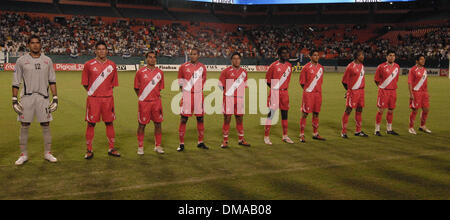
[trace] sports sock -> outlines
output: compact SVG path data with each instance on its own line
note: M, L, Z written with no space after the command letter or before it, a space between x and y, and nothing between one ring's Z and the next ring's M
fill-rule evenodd
M306 118L302 117L301 116L300 123L300 135L304 135L304 133L307 121Z
M411 111L410 118L409 128L414 128L414 123L416 118L417 112L418 111Z
M138 131L137 135L138 143L139 148L145 147L144 146L144 142L145 132L139 133Z
M179 130L179 138L180 144L184 144L184 139L186 128L186 124L184 123L180 123Z
M376 115L376 125L380 125L382 121L382 117L384 115L382 113L378 111Z
M393 116L393 112L388 112L386 116L387 125L387 129L388 131L392 131Z
M349 116L349 113L348 115L345 111L342 118L342 134L346 134L347 132L347 128Z
M162 138L162 134L158 132L159 133L155 132L155 145L156 147L160 147L161 146Z
M114 126L112 125L106 125L106 131L109 144L109 149L113 149L114 148L115 140L115 135Z
M288 120L282 120L282 126L283 132L283 136L287 136L288 134Z
M266 121L265 130L265 135L267 138L270 134L271 127L272 121L272 120L268 118Z
M318 135L319 121L319 117L313 117L312 122L313 131L314 135Z
M88 151L92 151L92 147L95 131L95 127L91 126L88 123L86 131L86 139L87 149Z
M203 143L204 139L204 123L202 122L197 121L198 138L198 143Z
M223 131L222 129L223 133L223 137L225 142L228 142L228 138L229 134L230 124L225 122L224 121L223 127Z
M236 124L236 128L238 132L239 140L240 141L244 140L244 131L243 122L237 122Z
M356 111L355 114L356 128L356 132L358 132L356 133L361 132L362 126L362 112L360 112Z
M24 156L28 156L27 146L28 140L28 135L30 126L28 125L24 126L22 125L20 132L20 146L21 152Z
M44 154L51 152L52 139L50 130L50 126L41 126L42 128L44 143Z
M421 127L425 126L426 125L426 121L428 116L428 112L422 111L421 118Z

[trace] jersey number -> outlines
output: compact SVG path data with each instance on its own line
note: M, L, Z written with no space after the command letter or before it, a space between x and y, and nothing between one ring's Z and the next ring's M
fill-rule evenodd
M36 63L35 65L35 69L38 70L42 69L41 68L40 63Z

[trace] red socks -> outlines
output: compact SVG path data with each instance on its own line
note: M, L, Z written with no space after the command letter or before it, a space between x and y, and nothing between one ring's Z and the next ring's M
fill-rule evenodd
M223 133L224 141L227 142L228 142L229 131L230 125L229 123L224 122L223 127Z
M393 122L393 112L389 112L388 110L386 117L387 122L388 124L392 124Z
M239 141L242 141L244 138L244 129L242 121L241 123L236 123L236 128L238 132L239 137Z
M284 136L288 134L288 120L282 120L283 135Z
M312 121L313 131L314 135L317 135L318 133L319 122L319 118L317 117L313 117Z
M303 135L304 135L305 127L306 127L307 119L303 117L301 117L300 122L300 134Z
M198 142L201 143L203 143L204 139L204 123L202 122L198 122L197 120L198 139Z
M426 125L426 121L428 116L428 112L426 112L422 111L421 118L421 127L422 127Z
M382 116L383 116L381 112L380 114L379 110L376 115L376 125L380 125L382 120Z
M186 128L186 124L182 123L180 123L179 130L179 138L180 144L184 144L184 139Z
M160 133L156 133L155 131L155 146L161 146L162 136L162 134Z
M359 132L361 132L362 128L362 112L360 112L356 111L355 114L356 126L356 130L357 134Z
M109 142L109 149L113 149L114 148L115 140L115 135L114 126L112 125L107 125L106 128L107 137Z
M145 133L137 133L138 144L139 148L142 148L144 145L144 139Z
M349 116L345 111L344 114L342 118L342 134L346 134L347 132L347 128Z
M92 144L95 132L93 131L95 131L95 127L91 126L90 127L88 123L86 133L86 139L87 149L88 151L92 151Z
M417 111L411 111L410 118L409 128L413 128L414 126L415 118L416 120Z
M267 119L266 121L265 130L265 135L266 137L270 135L271 126L272 122L271 119Z

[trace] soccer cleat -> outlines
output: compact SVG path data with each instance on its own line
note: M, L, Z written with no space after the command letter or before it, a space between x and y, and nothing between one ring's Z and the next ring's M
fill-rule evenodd
M120 153L114 148L108 150L108 155L110 156L117 157L121 157Z
M208 150L209 148L202 142L203 143L199 143L197 147L201 149Z
M363 132L362 130L361 132L359 132L355 133L355 136L362 137L368 137L368 135Z
M44 159L51 163L55 163L59 161L50 153L52 152L50 152L44 155Z
M241 146L248 147L252 146L248 143L248 141L247 143L245 139L241 140L237 143Z
M376 136L381 137L382 136L380 131L377 131L373 134Z
M302 143L306 143L306 140L304 135L300 135L300 142Z
M294 144L294 143L288 136L284 136L286 137L283 137L283 141L286 143L290 144Z
M416 135L417 135L417 134L414 128L409 128L408 132L411 134Z
M322 137L318 134L316 135L314 135L313 138L315 140L325 141L326 139Z
M89 160L93 158L94 157L94 153L91 151L87 151L87 153L86 153L84 158L87 160Z
M144 155L144 148L142 147L138 147L138 149L137 154L140 155Z
M419 127L419 131L429 134L433 133L430 131L432 130L430 130L425 127Z
M228 144L228 142L224 141L223 142L220 147L224 149L229 147Z
M164 154L165 153L162 147L160 146L158 146L154 148L154 151L158 153L159 154Z
M348 135L343 133L341 133L341 137L345 139L348 139Z
M399 134L393 130L389 131L387 131L387 134L394 135L394 136L398 136Z
M180 145L177 150L179 152L180 152L184 151L185 147L184 144L180 144Z
M264 143L267 145L272 145L272 142L270 141L270 137L266 136L264 138Z
M28 157L23 154L21 154L17 161L16 160L15 165L19 166L22 165L28 161Z

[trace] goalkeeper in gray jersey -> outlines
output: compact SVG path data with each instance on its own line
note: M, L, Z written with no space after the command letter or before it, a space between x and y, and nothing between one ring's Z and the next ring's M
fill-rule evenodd
M31 123L36 118L42 128L44 143L44 159L53 163L58 162L51 152L52 138L50 132L50 122L53 119L51 113L57 110L58 103L56 83L56 78L52 60L48 57L41 53L41 39L37 36L33 36L28 40L29 53L19 58L16 62L12 86L12 100L13 108L18 115L18 121L21 122L20 138L20 144L21 154L19 158L16 162L16 165L21 165L28 161L28 154L27 150L28 134ZM53 96L51 103L49 97L49 87ZM18 94L22 84L22 88L19 101Z

